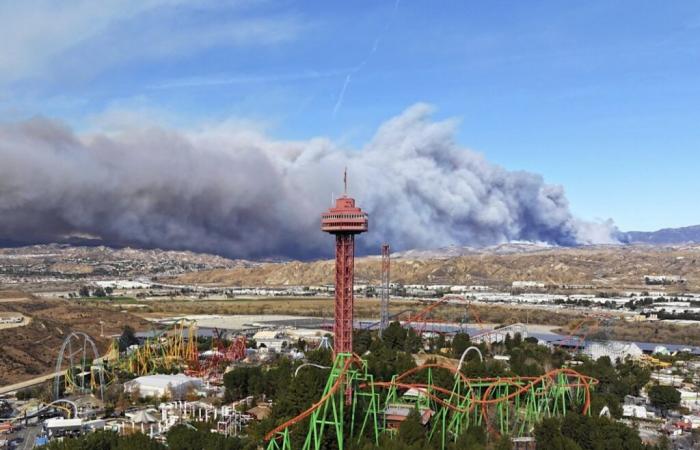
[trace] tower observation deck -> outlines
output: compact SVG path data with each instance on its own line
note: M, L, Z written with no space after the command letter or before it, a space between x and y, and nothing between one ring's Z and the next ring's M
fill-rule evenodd
M352 353L353 315L354 253L354 235L368 231L368 215L355 205L355 200L347 195L347 182L346 184L346 193L335 201L335 205L321 215L321 230L334 235L336 240L335 255L335 309L334 332L334 350L336 354L343 353Z

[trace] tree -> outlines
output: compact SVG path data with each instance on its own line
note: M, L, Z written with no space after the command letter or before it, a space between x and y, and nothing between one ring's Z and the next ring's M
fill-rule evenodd
M363 329L353 331L353 345L355 353L362 355L369 349L372 343L372 336L370 331Z
M420 442L425 439L425 430L421 422L421 417L418 409L413 409L408 416L400 425L398 435L401 442L408 445L412 445Z
M460 358L463 353L471 344L470 338L467 333L456 333L452 340L452 353L455 358Z
M393 349L403 349L406 338L406 331L401 325L399 321L395 321L390 323L388 327L384 331L382 335L382 339L384 343L388 348Z
M134 329L130 325L125 325L122 330L122 333L118 341L119 349L121 351L125 351L129 346L138 344L138 339L136 338Z
M199 448L203 448L202 435L201 437L199 431L184 425L179 425L170 429L167 434L167 439L168 447L172 450L187 450Z
M134 386L133 385L129 391L129 400L130 400L132 404L136 404L140 402L141 400L141 394L140 389L138 385Z
M93 291L93 296L98 297L106 297L107 294L106 293L104 288L100 287L99 287Z
M448 447L451 450L459 450L463 449L476 450L482 450L486 448L487 438L487 434L484 427L476 426L471 426L458 436L457 440Z
M166 450L165 446L140 433L136 433L125 436L121 436L113 432L98 431L94 433L90 433L78 438L67 438L60 441L54 440L47 446L47 450L93 450L97 449L104 450ZM193 448L203 448L201 446Z
M496 450L512 450L513 447L512 442L509 436L505 435L504 435L496 442L495 449Z
M653 385L648 392L651 404L661 409L664 413L670 409L675 409L680 405L681 395L678 390L671 386Z
M538 448L541 448L551 450L581 450L581 447L572 440L564 436L561 431L559 419L554 418L546 418L536 425L535 430L535 435Z
M78 293L80 297L89 297L90 295L90 291L88 287L89 286L81 286Z
M603 417L590 416L574 413L570 413L562 418L546 418L535 427L535 436L537 440L537 448L564 450L641 450L651 448L643 444L636 430L629 427L622 423Z
M422 339L420 335L416 331L411 328L409 328L406 333L406 341L405 339L403 350L409 353L414 353L418 352L421 348L422 344Z

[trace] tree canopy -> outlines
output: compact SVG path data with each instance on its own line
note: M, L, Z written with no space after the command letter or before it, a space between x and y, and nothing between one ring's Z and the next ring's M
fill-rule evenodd
M653 385L648 392L651 403L663 411L667 411L676 408L680 405L681 395L679 391L672 386Z

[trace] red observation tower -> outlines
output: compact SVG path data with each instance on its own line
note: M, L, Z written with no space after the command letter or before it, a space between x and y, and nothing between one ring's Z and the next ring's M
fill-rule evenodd
M355 200L347 195L347 174L344 176L345 192L342 197L336 199L336 205L321 215L321 230L334 235L336 239L335 260L335 311L334 334L334 350L336 355L340 353L352 353L353 315L354 254L354 236L368 230L368 215L355 205Z

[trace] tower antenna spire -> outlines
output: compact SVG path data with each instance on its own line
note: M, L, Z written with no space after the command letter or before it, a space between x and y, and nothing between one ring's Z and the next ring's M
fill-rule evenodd
M347 165L344 170L344 195L347 196Z

